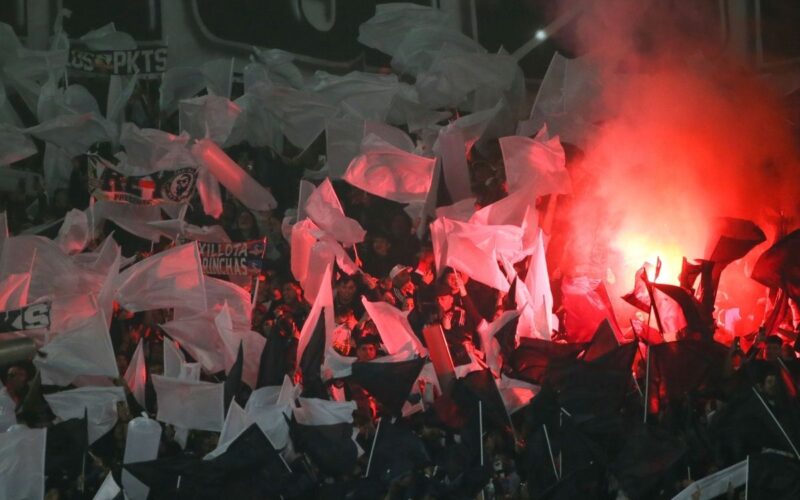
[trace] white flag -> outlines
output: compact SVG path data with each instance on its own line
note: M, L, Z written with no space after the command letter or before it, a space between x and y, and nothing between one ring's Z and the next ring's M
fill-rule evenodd
M485 355L487 365L492 369L493 373L500 373L501 369L500 350L500 346L495 336L497 332L509 322L519 316L518 311L505 311L502 315L490 323L482 320L477 329L481 342L481 347Z
M240 407L236 401L232 401L229 407L216 448L207 454L204 458L206 460L212 459L224 453L235 439L245 430L256 422L249 416L245 410Z
M728 492L736 489L747 483L748 477L749 460L744 460L694 482L674 496L672 500L709 500L725 496Z
M112 472L109 472L100 487L95 494L92 500L115 500L121 492L121 488L119 486L114 480Z
M208 311L194 316L175 320L160 325L163 330L173 339L179 342L181 346L195 359L200 363L207 373L215 373L225 370L230 364L233 357L227 348L219 332L220 325L226 328L231 328L230 319L226 311Z
M64 421L75 418L79 419L84 417L85 409L88 416L88 428L89 444L93 443L112 429L118 421L117 404L126 402L125 390L121 387L81 387L81 388L43 395L46 401L57 417Z
M191 149L193 155L212 175L249 209L257 211L265 211L274 209L278 204L270 192L260 184L229 157L222 149L209 139L204 139L195 143Z
M572 188L569 174L565 167L565 153L558 137L549 138L545 127L533 140L527 137L513 136L500 138L500 145L502 150L508 186L510 193L520 190L525 190L528 196L534 197L550 194L567 194L571 192Z
M190 307L206 303L204 281L197 243L192 243L179 246L147 258L128 268L115 278L116 292L116 299L123 308L132 312L171 307Z
M116 135L116 128L112 123L93 113L62 115L25 130L25 132L34 136L39 139L59 147L65 151L71 157L85 154L94 143L112 140Z
M360 25L358 40L362 44L380 51L393 56L403 40L413 28L420 26L445 26L453 21L444 11L426 6L417 5L409 3L389 3L387 4L378 4L375 9L375 15Z
M534 326L537 336L549 340L551 333L556 329L553 313L553 298L545 255L544 240L545 234L539 229L536 245L529 266L525 280L525 285L530 295L534 321Z
M345 216L344 211L329 179L325 179L309 196L304 207L304 211L317 226L345 245L353 245L363 241L366 232L357 221Z
M270 386L260 388L253 392L248 400L245 410L249 416L269 438L274 447L278 450L283 450L289 443L289 426L286 418L290 418L294 402L299 396L302 386L295 386L288 377L285 377L282 386Z
M504 292L509 290L508 280L501 271L497 263L501 256L506 256L513 262L513 256L521 254L521 229L511 226L484 226L443 219L438 219L431 224L431 235L437 271L441 272L447 266L466 273L475 280Z
M402 203L424 202L432 184L436 160L415 155L399 149L376 135L371 134L362 139L361 154L351 162L343 178L350 184L375 195Z
M65 216L64 221L57 235L56 241L64 253L72 255L82 252L88 243L90 239L92 239L86 213L76 209L71 209Z
M10 396L6 387L2 387L0 390L0 433L6 432L9 428L17 423L15 411L17 404Z
M537 395L541 387L523 381L507 377L501 373L500 379L495 379L497 387L509 415L524 407Z
M157 129L145 128L141 129L131 123L124 123L121 129L120 144L124 147L126 154L125 161L120 163L125 167L116 166L117 170L126 175L133 176L143 176L162 170L173 170L179 168L195 166L196 162L186 146L190 138L186 133L177 136Z
M183 100L179 102L179 113L181 130L186 132L195 139L208 139L220 145L225 144L230 137L237 119L242 112L241 108L226 97L211 95L206 95Z
M217 432L221 431L224 419L223 409L224 399L224 384L218 384L177 380L157 375L152 375L152 380L156 391L158 410L157 419L166 423L191 429Z
M140 340L124 375L124 378L131 392L138 403L144 408L146 408L145 401L145 389L147 376L146 363L143 348L143 339ZM165 344L169 342L165 340ZM164 362L166 365L166 358Z
M15 127L4 124L0 124L0 166L9 165L38 153L36 147L32 140ZM0 103L5 101L4 96L0 96Z
M103 313L99 311L85 322L68 331L58 332L54 339L40 350L45 356L44 358L36 357L33 362L41 372L41 379L43 384L66 386L72 383L79 376L89 375L115 378L119 376L116 360L108 331L108 326Z
M206 82L205 78L200 67L178 66L170 68L162 74L160 91L159 108L164 115L171 115L178 107L178 103L182 100L190 98L195 96L205 88Z
M251 328L251 319L252 309L250 293L234 283L213 277L205 276L204 281L206 304L192 304L187 308L176 308L173 316L175 320L184 319L208 311L221 311L223 305L227 304L235 330L245 330Z
M390 355L401 353L416 354L423 357L428 353L414 333L407 319L408 312L404 312L390 304L382 301L374 302L369 302L366 297L362 297L362 302L370 318L374 322L383 343Z
M349 423L353 422L352 412L358 407L354 401L340 402L330 401L314 398L298 398L300 406L292 409L297 422L303 425L332 425L342 423Z
M20 274L8 274L0 283L0 311L18 309L26 305L28 297L31 278L30 273L22 273Z
M8 432L0 433L0 497L9 500L16 500L43 499L45 495L45 471L46 429L30 429L23 427L17 427Z
M123 460L123 464L128 464L153 460L157 458L162 431L161 425L156 421L144 416L132 418L127 427L126 442ZM129 472L123 468L121 481L127 496L132 500L146 500L150 489Z
M149 223L161 220L161 209L154 205L139 205L108 200L97 200L87 211L92 222L93 235L102 235L102 227L106 220L110 220L126 231L149 241L158 242L163 234Z
M333 75L318 70L314 76L314 81L307 89L324 98L330 105L339 107L343 110L364 119L384 121L387 115L395 95L398 91L399 85L397 76L393 74L386 75L353 71L343 76Z

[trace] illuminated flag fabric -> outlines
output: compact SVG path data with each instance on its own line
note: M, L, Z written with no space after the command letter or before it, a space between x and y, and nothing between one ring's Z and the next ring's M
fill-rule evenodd
M203 430L217 432L221 431L224 420L223 406L224 402L224 384L178 380L152 374L152 379L157 395L158 413L157 417L159 421L189 429Z
M647 287L647 280L646 269L644 266L636 271L633 291L627 294L622 297L625 301L637 308L645 312L649 312L651 308L651 303L650 294Z
M261 185L241 167L232 160L222 149L209 139L204 139L195 143L191 148L192 153L200 164L204 167L235 197L251 210L260 211L272 210L277 206L277 202L269 191Z
M311 194L307 199L304 209L309 218L321 229L326 232L345 245L352 245L363 241L366 232L357 221L345 216L344 211L329 179L325 179Z
M562 283L563 305L565 312L565 328L569 342L589 342L603 320L609 320L619 341L623 339L621 332L618 327L608 294L602 281L581 276L582 277L567 278Z
M751 274L751 278L762 284L771 288L782 288L796 302L800 302L800 230L795 230L778 241L762 254L757 261Z
M39 499L45 497L45 457L47 429L34 429L20 428L9 432L0 433L0 461L3 465L3 472L0 476L0 497L8 499Z
M140 404L142 408L146 408L145 403L145 388L147 380L147 368L145 362L143 347L145 341L141 338L132 357L129 365L124 375L124 378L136 401Z
M120 387L81 387L81 388L43 395L45 400L56 416L63 420L75 418L82 418L88 414L88 433L90 445L96 441L112 429L118 421L117 404L126 400L124 389Z
M362 139L361 154L353 159L343 177L348 183L374 195L402 203L424 202L432 184L436 160L415 155L399 149L376 135L371 134Z
M116 299L122 307L132 312L171 307L191 307L191 304L204 304L206 300L201 261L196 242L175 247L147 258L126 269L115 278L114 283L116 287Z
M77 376L88 375L103 376L111 378L115 378L119 376L116 360L108 331L108 327L104 315L98 312L87 321L68 331L62 331L50 342L40 350L46 357L38 357L33 361L41 372L42 383L65 386L71 384Z
M722 217L715 220L713 232L706 249L706 260L717 263L730 263L743 257L756 246L766 241L766 237L762 230L752 221L727 217Z
M518 136L500 137L500 141L510 194L526 187L528 195L534 197L549 194L568 194L572 191L570 176L565 167L565 153L558 137L547 138L545 128L534 139Z

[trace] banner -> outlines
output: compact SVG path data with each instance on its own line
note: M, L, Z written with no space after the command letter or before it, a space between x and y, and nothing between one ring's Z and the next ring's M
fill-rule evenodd
M263 255L266 248L266 238L233 243L214 243L198 242L203 272L210 275L259 275L262 268Z
M50 326L51 302L40 302L18 309L4 311L0 311L0 333L49 328Z
M96 51L83 48L70 48L68 62L68 68L75 71L100 75L146 75L163 73L166 69L168 51L166 46L155 46L151 47L143 47L132 50L114 50Z
M164 203L188 203L194 194L197 182L197 169L190 167L167 171L158 171L146 176L126 176L105 165L105 160L90 158L89 179L89 188L93 195L98 199L136 204L153 205Z

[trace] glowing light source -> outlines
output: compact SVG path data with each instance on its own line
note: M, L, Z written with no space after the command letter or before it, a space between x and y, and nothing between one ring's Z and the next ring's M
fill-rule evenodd
M546 31L542 29L540 29L536 31L534 36L537 40L542 41L546 40L548 37L548 35Z

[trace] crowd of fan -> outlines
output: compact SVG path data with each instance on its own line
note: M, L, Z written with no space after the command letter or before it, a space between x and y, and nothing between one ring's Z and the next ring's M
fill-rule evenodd
M752 334L749 352L743 353L736 342L730 346L718 380L685 394L650 394L649 417L642 426L646 360L639 349L622 371L627 374L622 397L614 408L607 408L596 400L606 389L600 376L594 386L583 380L545 386L531 404L511 415L509 429L488 418L478 453L468 425L459 429L434 405L427 405L424 411L399 420L398 424L410 429L424 442L428 458L391 477L363 478L369 454L363 454L351 472L333 478L302 455L291 462L293 486L282 492L283 498L474 498L483 492L484 498L669 498L692 481L766 449L777 450L777 455L790 462L793 451L766 416L754 413L743 404L754 385L795 442L800 444L800 423L794 387L786 386L777 359L793 369L797 358L791 339ZM336 271L333 282L336 327L333 346L339 353L365 362L385 354L375 326L366 313L361 298L389 303L408 314L409 323L424 344L422 329L427 324L440 324L456 367L483 356L477 325L494 320L507 308L504 295L451 269L436 270L430 239L416 237L416 228L400 204L379 198L346 184L333 183L346 213L368 231L365 242L348 251L362 271L352 276ZM243 146L227 152L257 180L271 190L279 205L273 212L255 214L228 196L220 219L207 218L196 199L186 218L197 225L221 225L234 242L266 237L268 243L253 312L252 328L282 352L283 365L272 368L273 380L262 380L267 385L280 385L284 374L301 383L303 375L295 370L297 341L311 307L290 272L290 247L281 224L287 211L295 208L304 169L318 165L313 153L292 160L269 150ZM58 190L49 200L41 193L6 193L2 201L12 235L43 226L42 234L72 208L85 209L89 203L86 160L76 158L68 190ZM89 498L109 472L120 474L127 422L136 414L127 405L119 405L119 421L114 430L92 446L84 474L47 475L47 498ZM110 331L120 373L124 374L140 339L146 339L146 359L151 374L163 372L162 343L166 334L156 326L170 317L167 309L133 314L116 307ZM353 421L360 447L368 451L379 418L389 416L367 390L346 379L328 379L323 391L344 390L345 396L358 404ZM480 207L505 196L502 162L491 143L470 157L471 183ZM19 408L18 420L32 426L52 425L54 415L24 412L23 403L35 373L32 363L22 362L3 369L4 384ZM107 222L106 235L113 231L124 255L144 257L172 244L166 240L154 245ZM559 409L572 382L595 392L583 395L589 404L582 420ZM216 446L217 433L193 431L185 451L202 457ZM169 425L165 425L159 458L183 453ZM231 498L265 498L258 489L232 492ZM155 397L150 392L147 406L154 417ZM506 363L505 375L522 376ZM742 488L729 491L728 498L739 498ZM248 396L247 391L236 396L243 407ZM205 380L220 381L220 376L202 375ZM664 458L679 449L679 459ZM152 490L150 498L162 498L160 491ZM153 126L144 117L140 126Z

